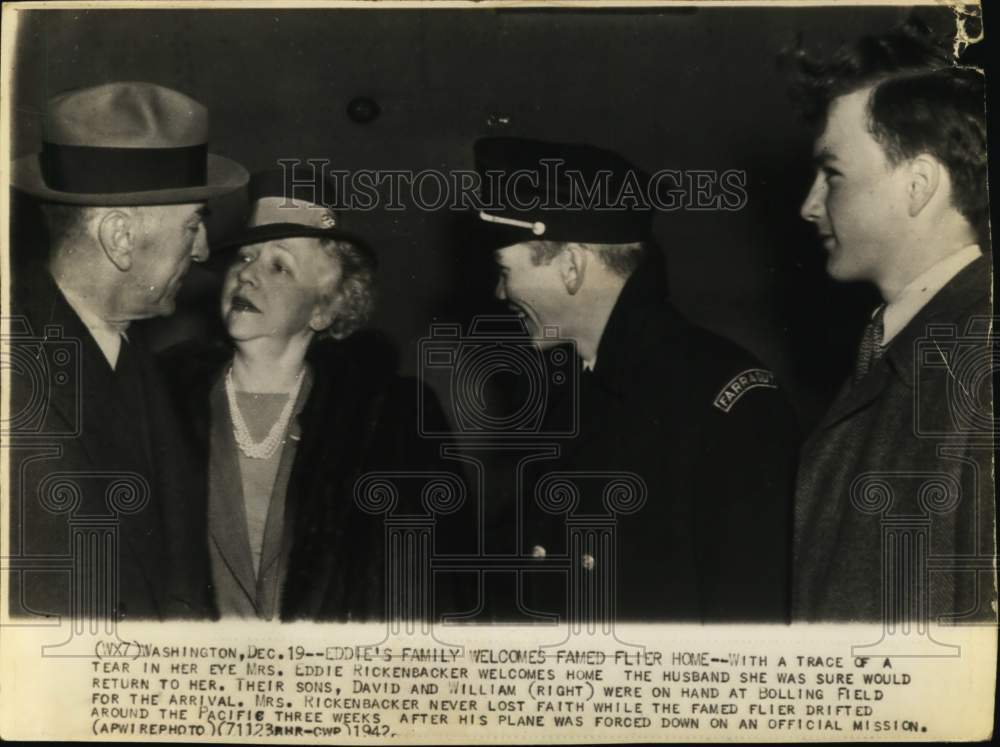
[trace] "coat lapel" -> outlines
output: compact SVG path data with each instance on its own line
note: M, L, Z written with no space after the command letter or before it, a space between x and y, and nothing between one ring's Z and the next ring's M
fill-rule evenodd
M281 604L282 618L317 619L335 586L348 582L346 567L329 567L331 557L337 557L344 563L349 560L337 551L352 528L347 525L353 506L353 492L342 488L350 485L358 466L356 445L367 438L369 397L363 394L375 381L365 379L362 371L335 346L334 352L309 358L314 371L313 384L299 420L301 427L295 462L289 479L286 498L285 540L289 547L288 564Z
M130 443L122 447L132 450L137 462L147 464L150 474L146 475L153 487L154 494L150 506L130 521L122 521L124 539L131 552L131 556L142 568L160 608L163 609L163 585L155 581L162 571L158 566L163 556L158 552L151 552L151 548L163 549L166 520L164 514L172 508L166 504L162 490L163 482L156 473L161 469L174 469L177 465L157 465L150 440L164 421L156 417L158 411L155 407L153 389L159 385L151 369L153 362L142 346L139 333L134 333L132 345L137 368L142 381L144 413L123 413L122 417L140 417L147 423L148 429L144 432L140 443ZM102 354L99 363L107 364Z
M820 428L824 430L833 426L870 405L882 394L889 382L890 378L893 374L884 357L876 363L868 374L859 382L855 383L852 379L848 379L842 387L831 407L821 421Z

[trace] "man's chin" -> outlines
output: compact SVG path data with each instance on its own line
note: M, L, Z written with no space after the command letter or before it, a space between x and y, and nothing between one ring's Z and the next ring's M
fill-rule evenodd
M163 299L158 306L155 316L165 317L174 314L176 310L176 302L174 298Z
M826 271L830 278L839 282L850 282L856 279L852 275L851 268L843 262L843 258L837 252L835 248L828 254L825 267Z
M858 282L865 279L851 268L834 260L830 260L827 264L826 269L828 276L835 281L845 283Z
M153 306L150 306L134 312L129 317L129 321L138 321L170 316L174 314L176 310L176 304L172 300L169 302L162 301Z

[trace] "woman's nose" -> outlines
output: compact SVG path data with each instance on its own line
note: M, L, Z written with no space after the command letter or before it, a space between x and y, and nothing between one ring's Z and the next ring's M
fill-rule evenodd
M256 262L252 259L239 259L239 268L236 275L239 282L250 285L257 285Z

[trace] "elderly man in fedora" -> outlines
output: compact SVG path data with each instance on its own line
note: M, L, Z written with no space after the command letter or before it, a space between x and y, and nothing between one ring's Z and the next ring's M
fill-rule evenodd
M68 615L75 618L130 619L200 618L214 615L205 534L206 512L203 487L188 468L190 457L151 356L132 321L172 314L179 286L192 261L203 261L209 254L203 218L207 199L243 187L249 175L239 164L207 153L208 116L205 107L179 92L150 83L122 82L71 91L49 100L45 114L41 152L14 161L12 184L38 200L48 228L50 246L32 252L40 262L17 277L13 295L12 351L15 362L12 389L12 548L20 565L12 580L10 606L13 615Z

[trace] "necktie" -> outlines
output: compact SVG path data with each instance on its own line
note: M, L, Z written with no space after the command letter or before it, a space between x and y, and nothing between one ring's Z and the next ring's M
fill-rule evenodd
M854 378L855 383L860 382L867 374L875 362L881 357L883 350L882 344L884 333L883 317L886 304L882 304L876 310L864 331L859 348L855 369Z

